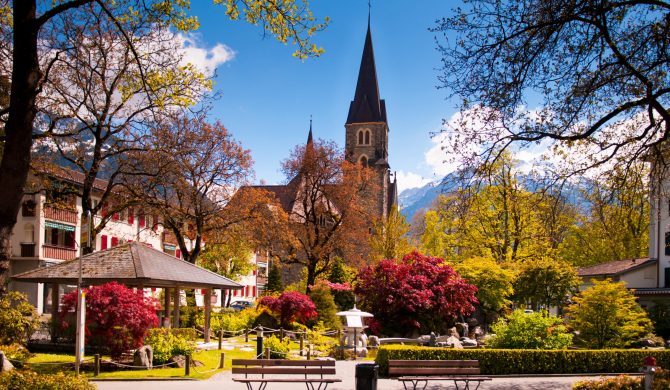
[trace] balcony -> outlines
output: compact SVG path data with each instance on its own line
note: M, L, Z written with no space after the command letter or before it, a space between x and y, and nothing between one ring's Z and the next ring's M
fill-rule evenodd
M22 243L20 244L21 248L21 257L36 257L35 248L36 244L34 242L30 243Z
M78 214L76 210L73 210L58 208L51 206L44 206L44 217L48 219L75 224L77 223Z
M73 259L77 257L77 250L74 248L69 248L54 246L46 244L42 245L43 251L43 257L48 258L62 260L69 260Z

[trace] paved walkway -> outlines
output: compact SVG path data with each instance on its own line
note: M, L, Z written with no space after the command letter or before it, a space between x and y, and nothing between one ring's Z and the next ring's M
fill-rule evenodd
M189 389L246 390L246 385L239 383L233 382L230 371L225 371L207 380L199 381L99 381L95 382L99 390L128 390L149 389L164 390ZM585 379L590 379L594 377L534 377L496 378L490 382L485 382L480 386L479 390L520 390L571 389L573 383ZM328 386L328 390L355 390L355 365L360 362L348 361L337 361L337 377L343 379L342 383L335 384ZM400 390L404 389L403 385L396 380L386 379L379 379L377 390ZM288 384L274 383L268 385L268 390L293 390L306 388L301 384ZM426 390L445 389L454 389L453 382L433 382Z

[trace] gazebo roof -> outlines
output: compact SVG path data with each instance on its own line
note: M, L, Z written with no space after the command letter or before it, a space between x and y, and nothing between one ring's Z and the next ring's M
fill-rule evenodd
M96 285L114 281L130 286L139 287L169 287L239 289L243 289L242 285L220 275L137 242L133 242L105 250L96 252L82 257L82 279L84 284L91 285ZM11 278L18 282L56 283L63 284L77 284L79 265L79 258L16 275Z

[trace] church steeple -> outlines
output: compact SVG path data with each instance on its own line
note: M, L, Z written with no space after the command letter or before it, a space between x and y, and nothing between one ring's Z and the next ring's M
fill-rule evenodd
M375 122L386 122L386 110L384 100L380 98L371 34L370 23L368 18L368 25L364 48L360 66L354 99L351 103L346 124L356 123Z

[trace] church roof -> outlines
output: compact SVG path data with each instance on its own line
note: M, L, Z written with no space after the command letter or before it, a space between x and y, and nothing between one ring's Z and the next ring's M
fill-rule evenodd
M380 98L371 34L370 25L368 21L368 28L355 92L354 99L351 103L346 124L354 123L375 122L386 122L386 110L384 100Z

